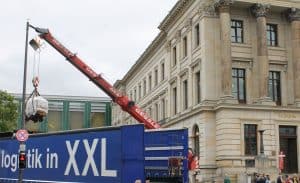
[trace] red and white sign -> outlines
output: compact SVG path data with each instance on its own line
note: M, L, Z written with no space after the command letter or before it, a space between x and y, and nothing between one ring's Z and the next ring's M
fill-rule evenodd
M21 129L16 132L16 137L18 141L23 142L27 140L29 136L28 131L23 129Z

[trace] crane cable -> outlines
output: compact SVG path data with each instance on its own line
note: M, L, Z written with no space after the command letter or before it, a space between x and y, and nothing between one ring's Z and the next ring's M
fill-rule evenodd
M33 57L33 61L32 78L32 82L34 89L30 95L29 95L27 99L26 105L27 107L28 103L30 100L31 98L31 104L33 112L34 111L36 111L34 103L34 98L41 95L39 93L37 89L37 88L39 84L39 75L40 59L40 49L38 49L34 51ZM36 59L38 53L38 59L36 64ZM36 75L36 71L37 69L37 73Z
M32 83L35 89L38 87L39 83L39 79L40 63L40 49L38 49L34 52L33 59L33 76ZM36 64L36 56L38 53L38 59ZM37 70L37 75L36 72L36 68Z

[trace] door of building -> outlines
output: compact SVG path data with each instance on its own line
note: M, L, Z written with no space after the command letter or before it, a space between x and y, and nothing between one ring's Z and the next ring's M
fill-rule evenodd
M295 126L279 126L279 132L280 148L279 150L283 152L286 155L284 159L284 167L283 172L286 173L297 173L298 171L298 165L297 146L297 127Z

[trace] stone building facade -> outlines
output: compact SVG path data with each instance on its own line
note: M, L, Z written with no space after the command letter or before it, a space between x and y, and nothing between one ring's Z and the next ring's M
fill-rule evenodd
M160 32L128 72L123 79L116 82L114 86L125 93L164 127L185 127L189 129L190 145L200 159L200 170L195 178L199 182L217 180L226 174L230 175L233 182L240 182L246 176L259 171L255 158L261 153L259 130L264 130L263 137L264 153L270 161L269 168L265 173L269 173L274 177L278 172L278 156L281 150L285 155L283 173L299 173L300 169L300 38L300 1L293 0L179 0L159 26ZM112 109L112 124L116 125L137 123L134 119L123 111L115 104Z

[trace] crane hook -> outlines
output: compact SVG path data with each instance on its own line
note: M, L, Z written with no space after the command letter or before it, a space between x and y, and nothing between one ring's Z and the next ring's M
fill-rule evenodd
M39 84L39 80L38 76L35 76L34 78L33 76L32 83L35 89L36 88L37 88Z

